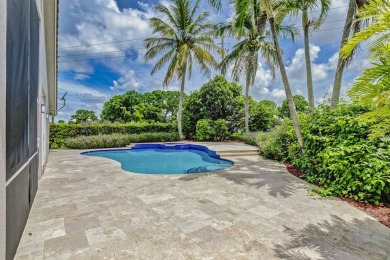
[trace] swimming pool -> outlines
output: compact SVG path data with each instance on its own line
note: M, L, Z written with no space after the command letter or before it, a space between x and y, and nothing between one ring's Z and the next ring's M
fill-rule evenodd
M119 162L123 170L136 173L149 174L178 174L197 173L218 171L226 169L230 167L234 164L232 161L220 158L220 156L214 151L210 150L206 147L201 145L185 144L137 144L130 149L97 150L80 153L87 156L96 156L108 158Z

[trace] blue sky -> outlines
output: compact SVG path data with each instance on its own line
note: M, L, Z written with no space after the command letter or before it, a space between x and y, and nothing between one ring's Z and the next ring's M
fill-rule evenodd
M147 19L159 15L154 11L153 4L169 4L169 0L134 1L130 0L96 0L92 1L72 0L60 1L59 36L59 67L58 76L59 97L66 93L66 105L58 114L56 120L62 119L69 120L70 116L78 109L87 109L95 111L99 116L105 102L114 95L123 93L130 90L145 92L157 89L163 89L162 84L165 68L151 77L150 72L153 65L153 61L146 63L143 58L145 51L143 39L153 35ZM321 102L323 98L330 97L337 59L337 53L341 37L341 33L346 13L347 0L334 0L326 21L319 30L311 34L311 49L314 90L317 102ZM301 94L306 96L306 79L302 37L297 37L296 42L281 40L285 64L294 94ZM281 104L285 96L279 73L273 81L270 70L260 61L255 84L251 89L250 93L256 100L269 99ZM344 75L343 89L344 94L354 79L368 64L366 52L361 51ZM215 12L211 9L206 0L201 0L201 6L200 11L210 11L210 21L216 23L225 21L233 15L233 11L229 5L225 4L221 12ZM186 82L186 93L198 89L209 79L195 69L191 79ZM178 82L174 79L167 89L172 90L178 90ZM285 22L300 25L300 18L290 18ZM227 38L226 46L229 50L235 41ZM217 75L219 71L213 71L212 76Z

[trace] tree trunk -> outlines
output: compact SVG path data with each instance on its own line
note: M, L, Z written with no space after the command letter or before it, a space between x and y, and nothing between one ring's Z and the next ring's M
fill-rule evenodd
M301 131L300 124L298 119L295 105L293 99L291 89L289 84L287 75L283 61L281 52L278 40L278 37L275 29L274 18L270 16L269 20L272 36L277 54L278 61L282 79L286 94L291 117L298 141L298 142L302 150L303 148L303 139Z
M347 64L346 59L342 58L339 51L339 55L338 60L333 89L331 101L331 108L335 108L338 104L340 98L341 86L343 72ZM340 46L340 48L348 41L350 34L352 26L353 19L356 7L356 3L355 0L350 0L347 14L346 19L344 26L342 38Z
M302 23L304 34L304 44L305 56L306 66L307 84L308 98L310 110L313 112L315 104L314 101L313 85L312 76L311 63L310 56L309 35L309 30L308 15L307 10L303 10L302 19Z
M181 80L180 94L179 103L178 113L177 115L178 127L179 139L181 140L185 139L184 138L182 131L182 118L183 100L184 91L186 76L186 65L183 70L183 74Z
M245 129L246 133L248 133L250 132L249 127L249 96L250 80L248 76L247 77L246 81L245 98Z

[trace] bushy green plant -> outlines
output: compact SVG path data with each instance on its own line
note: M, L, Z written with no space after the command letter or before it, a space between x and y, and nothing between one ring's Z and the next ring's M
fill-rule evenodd
M202 141L208 140L212 140L212 139L214 135L214 131L211 124L212 124L213 121L209 119L202 119L198 121L196 125L196 136L197 140Z
M261 153L266 157L272 159L280 161L285 161L289 155L289 151L293 152L299 150L299 145L297 145L294 128L290 119L285 118L280 125L277 126L269 132L260 132L257 137L257 141L260 148Z
M66 139L71 138L82 136L103 135L116 133L121 134L137 134L151 132L171 132L175 131L175 125L168 123L148 123L143 123L112 124L50 124L50 133L49 138L50 148L53 149L63 148L65 144Z
M234 140L241 141L247 144L255 146L259 146L257 139L258 134L256 133L235 133L230 136L231 141L232 140Z
M143 133L141 134L116 134L104 135L86 136L82 136L74 138L66 139L65 144L66 148L73 149L89 149L106 148L123 147L131 143L154 142L164 142L175 141L179 140L178 133Z
M229 136L230 134L228 125L229 126L230 122L223 119L219 119L214 121L209 119L202 119L197 122L196 129L196 136L197 140L202 141L222 141L226 140Z
M289 158L293 165L302 170L307 176L308 181L320 185L323 191L336 196L341 196L350 197L360 201L368 202L377 204L380 201L389 201L390 189L390 142L387 138L375 141L370 141L368 135L369 133L370 123L358 119L360 115L367 112L368 108L363 106L342 104L335 109L331 109L326 106L321 106L312 117L303 124L303 131L305 139L304 149L302 153L290 154Z
M196 124L201 119L209 119L211 120L224 119L230 122L229 131L233 132L242 126L244 115L244 99L241 94L242 90L240 86L235 83L227 81L223 76L217 76L202 86L199 91L192 92L189 96L184 105L183 120L183 131L187 138L193 138L196 132Z
M317 108L313 115L299 115L305 142L303 150L300 150L295 138L291 121L284 119L281 125L267 133L259 133L258 140L261 152L265 157L282 161L288 161L304 173L306 180L320 186L312 191L322 195L343 196L370 203L376 204L381 201L390 202L390 138L384 138L373 141L369 139L370 122L359 120L360 115L368 111L367 107L351 104L342 104L334 109L324 105Z
M230 122L226 120L222 119L218 119L213 122L214 136L214 141L224 141L230 134L229 129L228 125L229 127Z

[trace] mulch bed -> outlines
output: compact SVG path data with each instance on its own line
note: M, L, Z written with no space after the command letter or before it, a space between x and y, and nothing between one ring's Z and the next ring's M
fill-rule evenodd
M378 205L366 204L362 202L357 201L351 198L339 197L340 199L361 210L366 212L368 214L376 219L381 223L390 228L390 205L388 204L381 203ZM291 165L286 163L286 167L289 173L301 179L304 175L300 170L295 168Z

